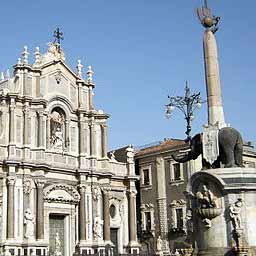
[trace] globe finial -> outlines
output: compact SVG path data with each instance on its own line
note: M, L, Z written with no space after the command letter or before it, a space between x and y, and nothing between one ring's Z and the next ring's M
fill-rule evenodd
M208 4L207 0L204 0L204 6L201 8L197 8L197 14L199 19L201 23L205 28L210 30L214 33L216 33L219 27L218 26L220 19L220 17L215 17L217 16L212 15L211 10L208 8Z

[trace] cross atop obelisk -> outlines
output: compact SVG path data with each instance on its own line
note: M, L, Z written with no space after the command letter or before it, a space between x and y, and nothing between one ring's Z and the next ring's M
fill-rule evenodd
M216 125L217 122L219 128L226 126L224 117L224 113L222 104L221 87L219 68L218 56L217 45L214 33L218 30L218 26L220 19L220 17L213 16L208 6L207 0L205 0L202 8L197 8L197 14L201 23L205 29L203 41L204 51L205 74L207 94L208 108L208 125Z

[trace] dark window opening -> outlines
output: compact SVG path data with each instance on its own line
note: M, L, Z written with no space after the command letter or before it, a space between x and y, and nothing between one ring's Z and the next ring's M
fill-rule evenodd
M144 169L143 172L144 177L143 184L146 185L150 185L150 184L149 169Z
M183 210L181 209L176 209L176 213L177 227L179 229L183 229L183 223L184 225L183 220Z
M174 178L174 180L181 180L181 173L180 164L179 163L175 163L174 165L173 163Z
M146 230L149 231L150 231L152 226L151 223L151 213L149 212L145 212L145 222Z

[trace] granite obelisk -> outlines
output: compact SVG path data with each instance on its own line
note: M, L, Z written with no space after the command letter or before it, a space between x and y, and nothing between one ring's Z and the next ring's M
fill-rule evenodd
M205 5L202 9L198 9L198 15L200 20L202 24L206 29L204 33L203 43L204 49L205 74L207 92L208 110L208 125L214 125L218 122L218 127L221 128L226 126L225 122L222 102L221 89L220 75L219 68L218 54L217 45L214 33L218 30L218 25L220 18L212 15L207 5L207 1L205 1Z

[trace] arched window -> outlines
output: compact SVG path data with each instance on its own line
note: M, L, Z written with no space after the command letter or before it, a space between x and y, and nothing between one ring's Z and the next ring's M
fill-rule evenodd
M51 148L55 149L56 150L64 150L65 148L65 121L66 117L64 111L60 108L56 107L58 108L54 108L51 114L50 119L50 142Z

